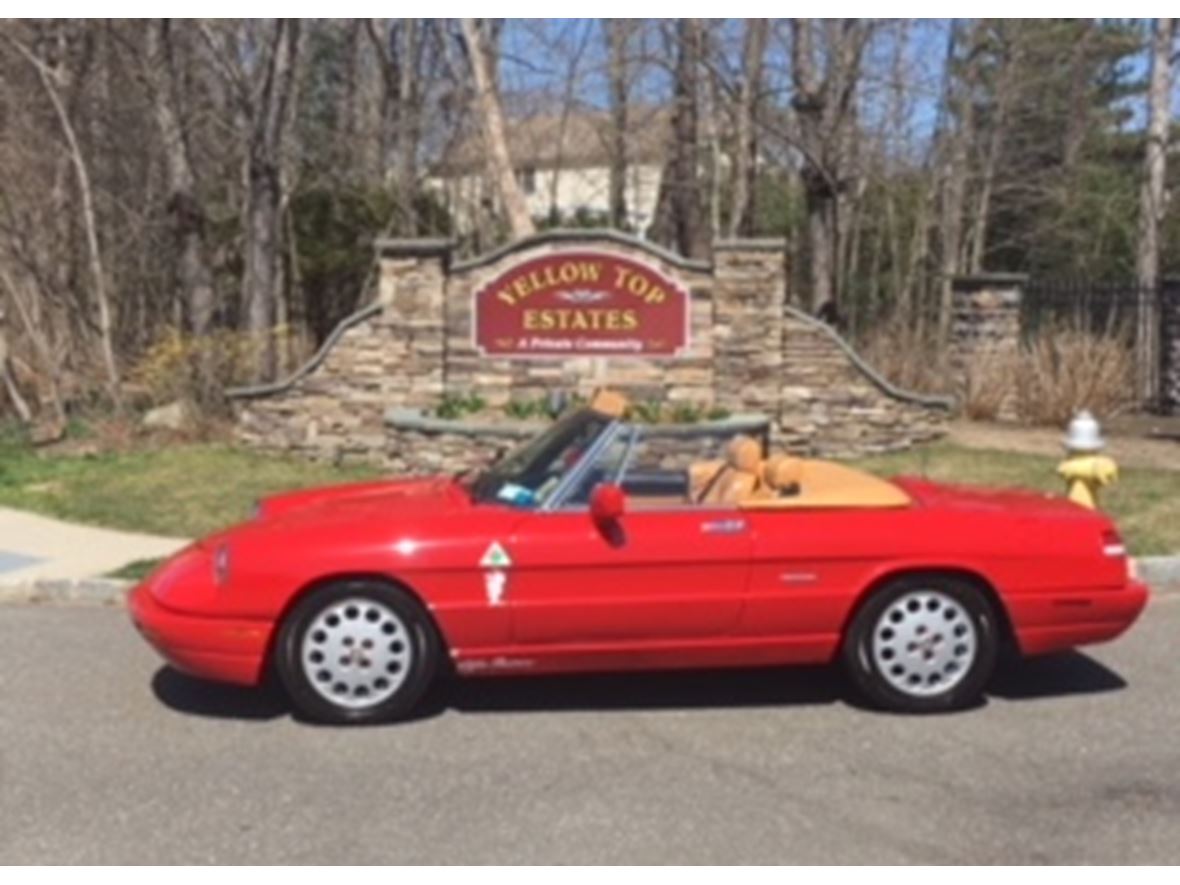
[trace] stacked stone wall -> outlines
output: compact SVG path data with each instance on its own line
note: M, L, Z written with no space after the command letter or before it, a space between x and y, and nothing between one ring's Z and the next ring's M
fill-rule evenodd
M399 241L380 245L378 293L374 303L345 322L318 357L286 383L230 392L238 405L240 438L249 445L336 461L367 460L383 462L399 473L465 469L486 461L505 445L503 438L396 427L385 419L390 410L411 409L428 414L447 398L477 395L496 413L511 400L534 401L555 391L586 396L602 386L619 389L632 399L762 414L770 420L772 446L819 456L850 456L902 448L941 434L948 403L903 394L872 373L827 326L788 307L782 241L736 241L717 244L712 263L690 262L618 234L571 233L540 237L482 259L452 265L448 243L440 241ZM674 358L497 359L480 356L472 342L472 298L477 290L513 264L564 248L593 248L636 259L677 280L690 295L690 342L686 353Z

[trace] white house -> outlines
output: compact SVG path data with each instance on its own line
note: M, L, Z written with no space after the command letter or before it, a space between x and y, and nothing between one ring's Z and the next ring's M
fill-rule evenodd
M541 113L508 122L508 144L518 180L534 218L540 221L555 216L566 224L580 216L601 220L609 216L611 119L607 111L572 109L565 113ZM670 130L670 114L664 109L630 109L626 142L627 171L624 191L628 227L643 236L653 220ZM461 235L473 231L480 208L493 206L499 201L485 174L485 150L479 132L461 138L448 149L426 184L440 194Z

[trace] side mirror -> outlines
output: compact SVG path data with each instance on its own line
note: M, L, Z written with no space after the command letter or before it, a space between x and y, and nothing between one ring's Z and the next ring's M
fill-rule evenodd
M603 525L614 523L622 517L625 511L625 496L623 491L617 484L603 483L596 486L591 493L590 502L590 513L595 522Z

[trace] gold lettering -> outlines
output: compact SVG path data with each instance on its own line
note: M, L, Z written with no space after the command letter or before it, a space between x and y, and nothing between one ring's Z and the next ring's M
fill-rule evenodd
M496 293L496 297L508 304L510 306L515 306L515 300L511 293L506 289L502 289Z
M621 312L622 318L622 328L625 330L633 330L639 327L638 317L633 310L625 310Z
M524 277L518 277L512 282L512 287L517 299L520 300L526 297L534 291L535 287L530 285L530 280Z
M579 264L580 272L584 280L588 282L596 282L600 279L601 264L593 262L583 262Z

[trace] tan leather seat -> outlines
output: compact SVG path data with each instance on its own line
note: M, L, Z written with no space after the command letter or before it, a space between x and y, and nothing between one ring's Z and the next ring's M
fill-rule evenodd
M798 494L803 480L804 459L784 454L776 454L765 461L762 466L762 478L765 497L775 497L787 494Z
M689 500L694 503L700 500L709 484L727 464L724 460L711 460L692 463L688 469L689 491Z
M757 441L743 434L733 438L727 446L724 464L707 483L700 495L695 499L702 504L736 505L740 501L752 496L761 485L761 447Z

